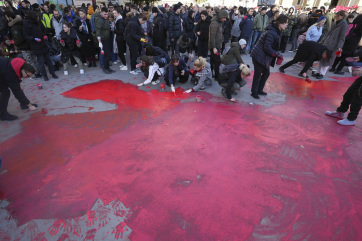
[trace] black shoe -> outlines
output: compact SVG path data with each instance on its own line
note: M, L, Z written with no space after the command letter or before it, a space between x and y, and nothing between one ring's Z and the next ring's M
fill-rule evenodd
M261 95L266 96L267 94L267 93L263 91L259 91L258 94L259 95Z
M281 66L279 69L279 72L284 73L286 72L284 70Z
M46 76L42 77L44 78L44 81L49 81L49 78Z
M89 68L93 67L92 62L89 62L88 67Z
M32 78L37 79L42 78L42 75L39 73L35 74Z
M233 93L232 91L232 95L237 95L237 92L235 90Z
M259 98L258 94L251 93L251 96L256 99L260 99L260 96Z
M96 61L92 61L94 62L92 63L93 67L97 67Z
M320 75L316 76L316 79L322 79L323 77L323 75L319 74Z
M58 76L55 74L54 74L52 76L54 79L58 79Z
M108 70L112 73L115 73L116 71L112 69L109 68Z
M12 115L7 112L3 112L5 113L0 113L0 120L3 121L13 121L18 119L18 116Z
M102 69L105 74L111 74L113 73L109 70L111 69L103 69L105 68Z
M343 75L344 75L344 72L342 71L335 71L334 74Z
M20 108L23 110L29 109L29 106L28 105L22 106L24 105L20 105ZM38 107L38 105L33 103L31 105L35 106L33 107Z
M59 67L56 63L56 65L53 65L54 71L59 71Z
M226 99L227 97L227 96L225 88L223 88L221 89L221 93Z
M337 71L333 68L332 68L328 71L330 72L334 72Z

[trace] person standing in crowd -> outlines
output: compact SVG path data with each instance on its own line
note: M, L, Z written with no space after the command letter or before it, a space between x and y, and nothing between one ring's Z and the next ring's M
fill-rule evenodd
M108 18L108 9L105 7L103 7L98 15L97 13L93 15L95 18L95 22L96 36L98 41L98 45L101 50L101 54L104 53L104 63L103 72L107 74L112 74L110 73L116 72L110 68L109 61L110 61L112 57L110 34L111 29L110 28L110 24Z
M223 22L223 38L222 47L220 51L221 51L221 53L223 52L227 43L229 43L231 36L232 22L229 18L225 18L227 19Z
M264 33L253 49L251 55L254 67L254 71L253 82L251 92L252 90L251 96L256 99L260 99L259 95L268 95L263 91L266 81L270 74L270 66L274 67L276 59L283 59L283 56L278 51L280 46L281 36L281 32L287 28L288 22L288 17L285 15L280 15L277 20L273 24L269 25Z
M20 85L21 81L26 78L32 77L36 70L29 64L25 62L25 60L18 58L11 59L6 57L0 57L0 121L13 121L19 118L18 117L9 113L8 113L7 109L10 97L10 90L19 102L22 109L29 109L33 111L37 110L37 104L31 104L25 95Z
M39 14L33 11L29 11L27 16L24 21L23 30L24 38L29 42L31 49L32 53L36 56L39 68L45 82L49 80L45 67L45 63L51 63L49 52L48 48L45 42L48 38L47 37L42 30L44 27L40 22ZM54 79L58 79L58 77L55 73L54 68L52 64L47 64L50 73Z
M72 24L72 27L76 26L76 21L78 18L78 16L71 10L67 7L63 9L64 14L63 18L64 20L64 22L68 22Z
M54 30L51 25L51 21L53 16L53 14L50 10L47 4L44 5L44 10L41 14L41 21L43 24L45 28L45 34L49 37L54 36Z
M248 52L250 53L251 49L253 32L253 26L254 18L253 13L254 15L254 9L249 7L248 14L244 16L243 20L241 21L239 25L240 31L240 38L244 39L247 41L247 45L245 49L243 51L244 55L247 51Z
M64 19L61 16L58 10L54 10L53 12L53 16L51 20L52 29L53 27L55 34L55 36L59 41L60 37L60 33L62 30L63 23Z
M187 17L185 21L183 27L184 25L184 33L187 34L188 37L190 41L190 45L192 51L193 50L195 45L196 39L196 38L194 30L195 25L194 18L194 14L193 10L189 10L187 14Z
M61 38L60 40L62 48L62 53L61 58L63 65L64 71L64 75L68 75L68 61L69 63L71 57L73 57L77 63L80 69L80 74L84 74L84 71L82 62L80 59L80 53L78 49L80 47L81 43L77 35L77 31L73 28L72 27L71 23L64 23L63 26L63 30L61 33Z
M276 5L272 5L269 11L266 12L266 16L267 15L269 19L272 19L274 15L275 12L278 11L278 6Z
M338 124L347 126L351 126L356 124L356 120L358 116L361 109L362 103L362 77L358 77L354 82L348 89L343 96L343 100L340 105L337 109L336 111L326 111L326 115L342 120L337 121ZM345 118L345 114L348 110L349 108L350 112L347 117L348 118Z
M140 71L137 71L136 68L137 63L138 51L140 47L140 43L142 42L146 42L148 41L142 37L144 33L141 26L143 24L147 21L147 17L143 14L139 14L139 15L134 17L128 24L126 28L126 41L129 48L131 63L131 69L130 73L136 75L140 73Z
M240 38L240 28L239 26L243 19L243 9L241 8L235 10L233 15L232 16L232 20L234 21L231 32L232 38L231 42L237 42Z
M208 43L211 54L210 60L211 70L216 72L215 73L215 78L217 79L219 75L219 69L221 62L220 51L222 47L223 39L223 22L225 22L228 17L228 14L226 10L222 10L212 18L209 29L209 41Z
M295 13L295 9L296 8L292 7L290 8L289 8L287 16L288 16L288 27L282 32L282 36L280 49L281 53L284 53L286 50L287 45L289 40L290 34L291 36L292 29L294 25L296 17Z
M115 30L114 28L115 38L116 42L118 51L118 55L122 63L122 65L120 65L120 70L127 71L128 69L125 56L126 50L126 42L124 37L124 33L126 26L126 24L121 14L121 12L120 8L116 8L113 12L115 19Z
M181 5L177 4L175 6L174 4L173 12L172 12L170 17L169 18L169 22L168 27L170 43L172 49L172 53L174 53L178 39L181 37L182 33L182 22L180 16L180 10L181 12L180 6Z
M292 45L290 50L288 51L291 52L296 52L298 48L298 44L297 42L299 34L307 23L308 21L308 16L306 13L302 12L297 16L296 21L296 22L292 29L291 38L291 43Z
M329 6L328 12L327 12L325 16L327 20L326 21L326 29L328 33L331 29L335 13L335 6L331 6L333 5Z
M348 27L345 19L346 15L345 11L341 10L336 13L334 18L335 22L333 24L331 29L328 33L325 38L321 43L327 47L333 53L330 59L322 59L319 66L319 71L313 76L321 80L326 73L328 69L334 62L337 56L336 57L336 52L339 51L341 52L345 41L346 32Z
M208 53L209 49L208 47L209 31L209 27L211 22L211 18L208 14L206 10L203 10L200 15L200 19L196 27L196 32L198 36L198 56L200 56L206 58L208 57Z
M91 28L90 21L87 19L85 10L81 8L78 12L80 17L81 18L76 21L76 27L78 34L78 36L81 42L80 51L81 55L85 57L88 61L88 67L97 67L95 55L96 55L96 50L91 31Z
M261 14L256 15L254 19L253 26L253 36L251 45L250 50L252 51L254 46L257 42L262 34L269 24L269 18L266 14L267 7L262 7L260 13Z
M165 43L164 40L164 31L163 14L159 13L159 9L157 7L153 7L152 10L152 15L154 16L153 23L153 40L154 40L153 44L158 47L163 48Z

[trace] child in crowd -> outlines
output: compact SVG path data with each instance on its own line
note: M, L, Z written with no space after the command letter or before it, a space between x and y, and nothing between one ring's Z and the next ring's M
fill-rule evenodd
M197 85L190 89L185 91L185 93L189 93L193 91L196 91L205 89L205 85L211 86L212 84L211 80L212 76L211 68L209 63L207 63L206 59L202 57L199 57L199 58L195 60L194 65L195 76L192 78L197 80L193 83Z
M173 54L171 58L171 62L169 64L166 68L166 71L164 77L166 84L171 87L171 92L175 92L174 83L179 77L179 82L182 83L186 83L189 77L189 73L191 73L187 70L187 66L185 62L185 61L176 54Z
M159 83L160 82L159 77L164 73L164 69L159 67L159 65L155 62L153 60L151 56L142 56L141 59L141 63L135 66L138 67L136 68L141 67L142 72L143 72L145 77L147 77L147 80L142 83L141 83L136 86L141 86L146 85L152 82L153 85L155 85Z

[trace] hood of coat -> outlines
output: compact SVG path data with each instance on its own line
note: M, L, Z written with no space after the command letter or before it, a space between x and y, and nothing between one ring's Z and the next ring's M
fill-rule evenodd
M275 31L278 36L279 34L280 36L281 32L279 28L278 24L274 23L273 23L269 25L268 25L266 29L268 31Z
M290 9L293 9L293 11L292 15L295 15L296 14L296 10L295 6L293 6L289 8L288 11L288 16L290 13L289 14Z
M224 10L220 11L220 13L218 15L218 19L220 22L222 18L228 18L228 12L225 10Z
M238 42L232 42L230 45L231 48L238 47L236 48L240 48L240 46Z
M25 60L24 60L21 58L13 58L15 59L11 60L11 65L14 70L16 74L19 78L20 81L21 78L21 69L24 64L25 64Z

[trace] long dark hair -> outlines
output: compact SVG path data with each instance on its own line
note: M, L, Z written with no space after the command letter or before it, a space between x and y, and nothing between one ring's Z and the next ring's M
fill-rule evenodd
M149 67L149 66L154 64L152 57L153 56L147 56L145 55L140 58L141 61L146 63L146 66L143 66L141 67L142 71L147 71Z
M152 45L150 44L146 44L144 48L145 48L145 55L148 56L152 56Z
M33 11L28 11L28 13L27 18L33 21L37 24L41 23L40 22L39 14L37 12Z
M170 65L173 65L175 62L180 61L180 58L177 54L173 54L171 57ZM177 68L174 68L174 74L177 74Z

